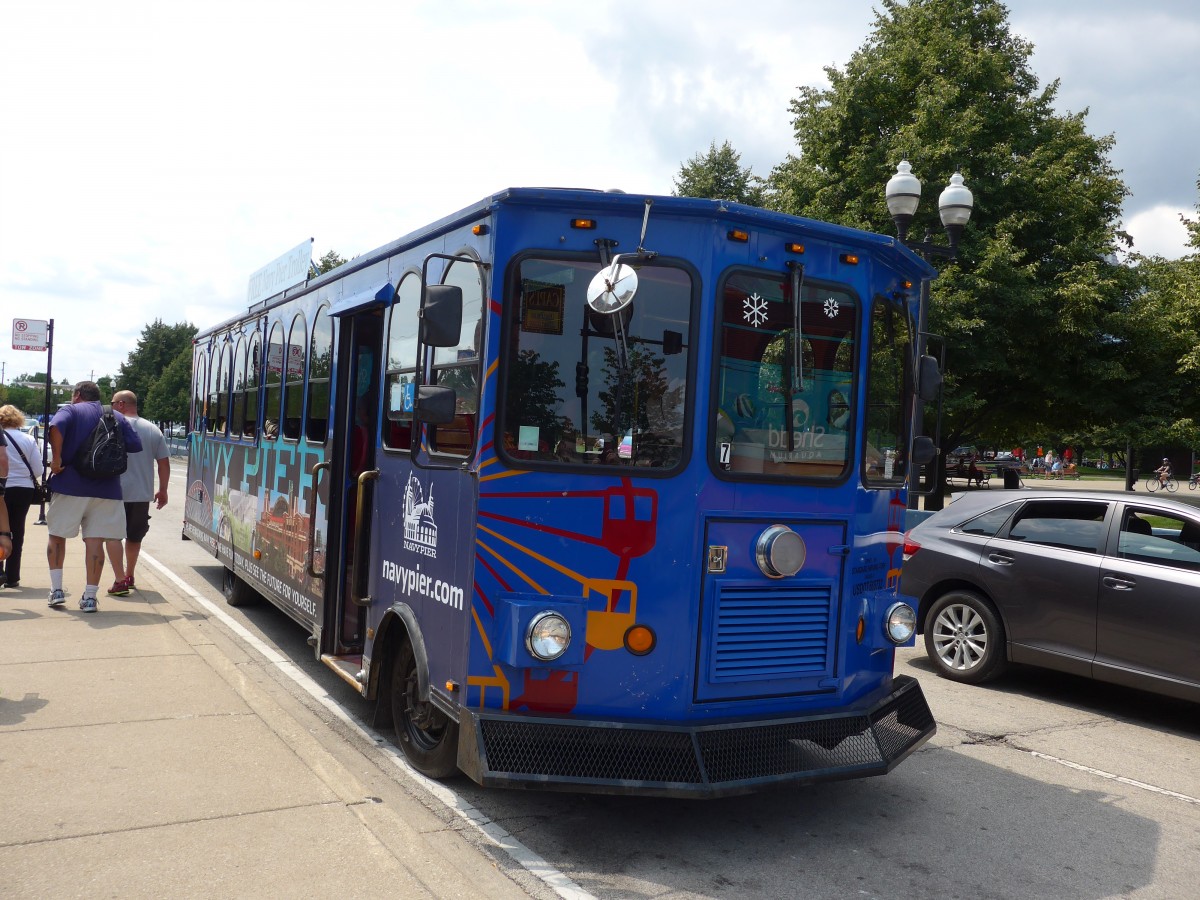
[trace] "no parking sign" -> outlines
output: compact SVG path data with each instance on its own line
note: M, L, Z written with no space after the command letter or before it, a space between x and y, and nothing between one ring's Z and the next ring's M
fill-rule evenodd
M43 320L13 319L12 348L18 350L45 351L48 347L48 322Z

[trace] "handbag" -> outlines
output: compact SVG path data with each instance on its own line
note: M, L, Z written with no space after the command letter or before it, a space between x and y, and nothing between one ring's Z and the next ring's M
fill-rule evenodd
M25 465L29 472L31 481L33 485L33 492L31 504L42 504L47 503L49 499L47 486L44 481L39 482L38 478L34 473L31 465L18 444L10 437L8 442L16 451Z

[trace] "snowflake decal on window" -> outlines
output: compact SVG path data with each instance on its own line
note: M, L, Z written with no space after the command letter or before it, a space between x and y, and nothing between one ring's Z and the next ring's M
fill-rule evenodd
M765 299L755 293L746 298L743 302L743 319L756 328L765 323L768 317L768 308Z
M836 318L839 313L839 305L837 301L834 297L829 297L824 301L823 308L825 315L829 318Z

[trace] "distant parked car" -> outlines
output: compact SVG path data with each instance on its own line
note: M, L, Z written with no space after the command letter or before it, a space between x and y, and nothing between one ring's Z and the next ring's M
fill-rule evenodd
M186 438L188 433L186 425L178 424L171 427L170 432L170 436L173 438Z
M1200 656L1196 644L1200 628L1200 509L1178 501L1096 492L1023 491L1019 494L969 493L913 527L906 535L901 590L918 599L918 633L923 633L927 654L939 675L965 683L981 683L1000 675L1009 662L1035 665L1200 702Z
M42 427L38 419L33 417L26 417L22 426L21 430L26 433L31 435L35 440L40 439Z

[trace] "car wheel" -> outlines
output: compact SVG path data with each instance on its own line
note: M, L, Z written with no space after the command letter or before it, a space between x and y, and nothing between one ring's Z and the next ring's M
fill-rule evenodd
M435 779L445 778L457 772L458 724L450 719L430 701L422 701L419 694L416 659L410 642L405 640L394 660L390 696L396 738L408 761L422 774Z
M925 630L926 652L941 676L960 682L978 684L998 676L1006 665L1004 630L998 615L988 600L971 591L952 591L938 599L930 609Z

